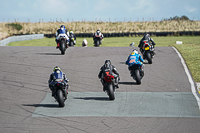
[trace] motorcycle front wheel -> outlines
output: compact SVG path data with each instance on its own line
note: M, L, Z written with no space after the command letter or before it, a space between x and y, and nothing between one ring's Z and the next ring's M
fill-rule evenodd
M114 100L115 98L114 93L114 89L112 84L109 84L107 87L107 92L109 96L110 101L111 100Z

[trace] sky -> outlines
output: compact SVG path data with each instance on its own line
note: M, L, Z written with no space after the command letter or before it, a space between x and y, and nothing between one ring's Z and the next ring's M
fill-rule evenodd
M65 22L72 21L108 21L112 22L119 21L125 22L123 21L159 21L165 18L168 18L176 16L180 17L184 15L188 17L191 20L200 20L200 0L97 0L37 0L0 0L0 22L16 22L14 21L23 22L46 22L61 21Z

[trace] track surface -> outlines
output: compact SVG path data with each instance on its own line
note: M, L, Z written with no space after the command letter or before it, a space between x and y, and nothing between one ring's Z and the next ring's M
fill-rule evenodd
M103 132L114 133L118 132L167 133L169 132L184 133L188 132L195 133L200 131L199 122L200 124L200 111L193 95L192 95L189 82L179 58L174 49L168 47L156 48L156 56L151 65L145 63L145 74L141 85L136 85L134 80L130 76L127 66L123 64L132 50L130 47L123 48L110 48L104 47L96 48L92 47L84 48L69 48L65 55L60 55L60 52L53 47L0 47L0 102L0 132L5 133L16 132L14 133L37 132L74 132L78 133L91 132ZM50 103L45 103L45 99L49 96L50 92L47 83L50 74L55 65L59 65L66 74L70 81L69 99L65 103L71 105L61 109L57 107L57 103L52 102L53 98L50 99ZM102 86L97 76L100 68L106 59L110 59L113 65L115 65L120 74L120 88L116 91L116 100L111 102L106 99L107 95L102 92ZM100 102L100 105L111 103L110 106L115 105L115 114L118 110L119 116L111 116L108 111L103 115L95 115L91 116L86 113L79 116L64 116L68 113L64 110L77 109L77 113L82 113L83 107L88 107L92 109L87 109L88 114L93 114L93 106L95 102ZM129 106L133 106L132 109L142 111L143 115L133 116L129 115L125 116L121 115ZM47 113L43 110L58 110L55 115L57 117L52 117L50 111L50 117L46 114L36 116L34 112L41 108L43 113ZM75 104L69 104L76 100L85 103L77 107ZM115 102L120 102L117 98L121 96L124 100L121 107ZM106 106L99 106L95 104L95 108L102 110ZM144 116L149 112L154 112L149 116ZM128 102L131 98L135 103ZM94 94L94 96L87 95L88 93ZM143 106L136 104L142 102ZM124 93L128 97L123 97ZM129 94L133 94L132 98ZM61 114L59 117L57 114ZM176 114L172 116L170 114Z

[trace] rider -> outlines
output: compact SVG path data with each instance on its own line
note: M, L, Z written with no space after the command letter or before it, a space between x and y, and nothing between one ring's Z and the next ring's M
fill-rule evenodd
M152 43L154 49L154 45L157 45L155 43L148 33L145 33L143 37L140 41L139 45L137 46L139 47L141 52L143 52L143 49L142 48L145 43L144 41L145 41L150 44L152 44L149 42L153 42Z
M105 73L107 72L111 72L109 74L113 76L114 76L115 80L115 87L119 88L118 83L120 79L119 74L116 69L115 66L111 65L111 61L110 60L106 60L104 65L102 66L98 75L98 78L101 78L101 81L104 86L104 81L103 80L104 76L108 75ZM103 86L103 91L105 91L105 89Z
M129 71L132 70L129 68L133 65L138 64L141 66L141 71L143 74L144 75L143 65L144 67L143 63L145 62L140 54L138 54L138 52L135 48L129 56L126 62L124 63L126 64L130 67L128 67ZM132 77L132 72L131 75Z
M68 84L69 81L66 77L65 72L64 74L58 66L56 66L55 68L54 66L53 72L50 76L49 80L48 81L50 90L52 91L52 96L54 96L56 92L55 88L53 87L55 84L57 82L55 81L59 79L63 80L64 83L66 87L65 90L65 96L67 96L68 92L69 85Z
M67 43L69 43L69 33L67 29L66 30L64 25L62 25L61 24L60 29L58 29L55 35L56 39L55 40L57 44L57 47L55 48L59 48L59 43L58 42L60 41L58 41L60 37L60 35L65 36L68 41Z
M74 31L70 31L69 33L69 37L70 35L73 39L74 37L74 45L76 45L76 35L72 32Z
M95 36L98 36L96 35L100 36L101 40L100 41L100 45L104 37L102 33L101 34L100 30L97 30L92 36L93 38L93 42L95 40Z

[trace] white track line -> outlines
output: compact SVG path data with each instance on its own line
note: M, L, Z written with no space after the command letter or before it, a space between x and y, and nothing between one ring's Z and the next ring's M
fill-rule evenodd
M181 62L183 66L187 76L188 76L189 81L191 85L191 90L193 94L197 101L199 108L200 110L200 99L197 94L196 91L194 83L192 78L187 67L185 62L183 58L182 57L182 56L175 47L172 47L177 53L181 60Z

